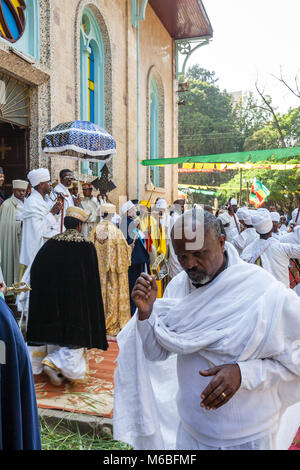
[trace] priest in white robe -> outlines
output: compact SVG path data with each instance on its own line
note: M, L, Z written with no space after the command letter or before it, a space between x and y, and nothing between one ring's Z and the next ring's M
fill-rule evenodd
M279 241L281 241L281 237L283 234L280 229L280 214L277 212L271 212L270 214L273 224L273 230L272 237L273 237Z
M224 212L220 214L219 214L218 218L222 223L225 231L226 237L226 241L232 243L233 238L238 235L238 232L236 228L232 228L231 225L232 217L227 213L229 212Z
M9 286L20 281L20 252L22 236L22 215L25 197L28 186L28 181L17 180L13 180L12 184L13 188L13 195L5 201L0 208L0 249L2 252L2 264L3 276L6 284Z
M97 198L92 195L93 188L92 184L88 183L82 183L82 189L84 197L81 201L81 205L83 209L88 215L87 221L83 225L82 230L82 234L87 240L91 232L97 225L100 220L100 204L97 199Z
M133 294L137 309L136 314L117 337L120 350L115 380L114 425L114 437L130 444L136 449L159 450L163 449L196 450L211 449L264 450L278 448L276 437L283 411L299 398L300 388L300 320L299 316L300 300L293 292L261 268L243 262L231 244L226 245L213 216L207 213L193 215L190 210L175 225L172 234L176 253L184 269L168 286L163 299L156 299L156 285L154 277L144 274L137 281ZM182 227L185 233L178 238L175 233L182 233ZM205 229L201 243L200 233Z
M32 194L25 201L22 217L23 223L23 232L20 256L20 263L26 267L30 266L36 254L46 239L50 238L58 233L59 229L56 216L60 211L62 206L60 202L53 203L49 198L51 187L49 170L41 168L29 172L27 176L32 187L33 187Z
M235 235L232 239L232 243L237 250L240 255L247 246L259 238L259 236L256 231L252 224L251 214L252 214L256 211L250 210L246 207L241 207L243 208L239 208L236 214L239 220L241 227L241 232Z
M241 256L242 259L247 262L259 265L272 274L275 278L283 283L286 287L290 287L289 274L289 260L292 258L300 258L300 245L296 244L281 243L273 237L273 224L270 212L266 209L261 209L256 210L252 218L252 224L260 236L260 238L249 245L243 252Z
M62 169L59 174L60 181L54 188L55 193L59 194L63 196L63 202L62 211L56 216L58 225L60 226L60 232L66 231L64 226L63 222L66 212L69 207L80 206L80 198L74 199L69 189L72 185L73 179L73 174L71 170L67 169Z

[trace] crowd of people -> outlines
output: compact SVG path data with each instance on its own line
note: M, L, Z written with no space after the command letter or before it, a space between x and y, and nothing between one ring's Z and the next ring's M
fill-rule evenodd
M6 371L1 377L2 408L9 400L5 379L18 389L26 368L26 391L16 399L23 424L17 433L13 423L2 431L2 448L40 448L32 374L46 374L53 385L60 386L64 381L83 382L88 380L87 349L96 348L106 351L109 339L117 337L120 350L115 384L114 437L130 444L136 449L273 449L290 444L300 424L300 315L300 208L293 211L290 220L277 212L275 207L255 209L239 206L233 197L221 211L208 206L187 207L184 199L178 199L170 206L164 198L157 198L155 202L130 200L121 205L120 211L102 194L95 198L92 183L82 183L81 191L69 169L61 170L58 184L52 186L48 169L41 168L28 172L28 181L13 180L12 194L5 198L1 188L5 176L0 168L0 297L1 326L9 343L16 343L15 355L20 364L16 369L9 361L0 365ZM18 327L8 306L19 312L20 319ZM14 408L6 406L8 419ZM18 291L19 282L28 288ZM21 329L27 345L22 340ZM32 438L24 437L31 432Z

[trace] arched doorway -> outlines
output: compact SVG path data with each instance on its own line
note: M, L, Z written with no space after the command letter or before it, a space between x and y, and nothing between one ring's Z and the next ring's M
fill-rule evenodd
M28 150L29 134L29 100L28 98L29 90L28 86L2 73L0 75L0 167L3 168L5 177L4 190L5 195L11 195L12 179L25 179L29 168L29 154Z

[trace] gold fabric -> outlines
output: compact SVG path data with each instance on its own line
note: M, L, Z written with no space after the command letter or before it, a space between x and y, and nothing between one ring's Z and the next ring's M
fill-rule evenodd
M148 232L149 228L149 224L150 224L151 230L151 236L153 243L153 244L156 249L157 255L164 253L166 257L167 252L167 248L166 235L164 230L162 226L158 230L158 223L156 219L152 216L150 216L150 218L146 215L145 215L141 217L140 223L141 229L144 233Z
M64 232L53 237L52 238L53 240L67 242L80 242L78 243L84 242L88 243L81 233L80 233L75 229L69 229Z
M107 335L116 336L131 318L128 275L128 269L131 263L131 248L129 247L123 234L114 224L107 220L104 220L90 233L89 240L94 243L97 253L103 302L106 322Z

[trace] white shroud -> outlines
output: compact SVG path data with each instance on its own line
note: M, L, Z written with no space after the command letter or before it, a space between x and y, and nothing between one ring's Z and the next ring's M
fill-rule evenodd
M156 300L152 315L156 339L163 348L176 354L190 354L200 351L202 356L216 365L227 363L246 363L253 359L273 359L281 369L275 384L281 405L281 414L289 406L297 402L300 395L300 300L294 292L284 286L263 269L253 265L249 265L240 259L235 249L227 246L229 257L229 266L216 279L206 286L189 293L189 279L185 272L180 273L169 285L166 291L166 298ZM120 350L115 380L114 437L130 444L136 449L174 449L179 418L175 400L178 388L176 366L176 355L171 355L166 361L152 363L145 358L141 339L137 327L137 315L135 315L117 337ZM254 383L249 387L255 394L255 376Z
M31 265L36 255L46 238L50 238L59 232L59 228L55 216L50 212L51 208L51 202L48 197L44 200L40 193L33 189L31 196L25 200L23 214L22 212L23 227L22 242L20 256L20 263L26 266Z

